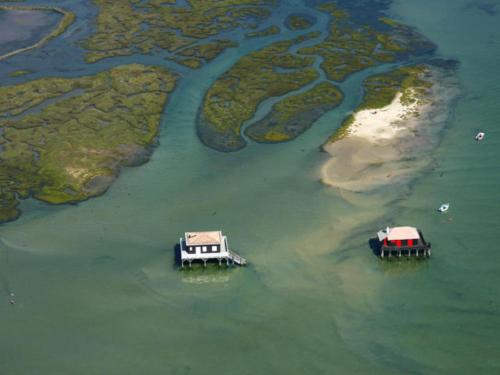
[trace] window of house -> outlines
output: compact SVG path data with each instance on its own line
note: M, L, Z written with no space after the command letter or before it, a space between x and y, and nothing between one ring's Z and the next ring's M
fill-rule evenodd
M198 245L196 248L196 252L200 252L200 248Z
M212 246L211 250L212 248L212 252L217 252L217 246Z
M202 250L203 252L207 252L207 246L203 246Z

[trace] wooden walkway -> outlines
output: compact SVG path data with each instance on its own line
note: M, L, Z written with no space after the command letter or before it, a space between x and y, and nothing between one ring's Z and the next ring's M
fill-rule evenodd
M233 263L238 265L241 266L246 266L247 264L247 260L239 255L231 251L228 251L229 256L228 257Z

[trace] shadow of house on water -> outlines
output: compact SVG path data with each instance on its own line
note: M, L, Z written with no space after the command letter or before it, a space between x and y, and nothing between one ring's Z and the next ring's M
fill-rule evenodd
M379 257L380 257L381 253L381 247L379 239L374 237L369 239L368 244L371 249L374 256Z
M182 262L181 259L181 248L179 243L177 243L173 246L174 254L174 259L173 266L174 268L178 268L181 267Z

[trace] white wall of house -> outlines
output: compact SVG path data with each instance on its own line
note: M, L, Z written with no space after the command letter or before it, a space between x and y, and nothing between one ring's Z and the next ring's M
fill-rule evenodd
M185 260L186 259L215 259L228 256L228 250L226 246L227 242L226 236L223 236L223 240L221 244L221 248L220 252L211 252L211 247L216 245L200 245L194 246L196 252L192 253L188 253L186 250L186 245L183 238L180 239L181 249L181 258Z

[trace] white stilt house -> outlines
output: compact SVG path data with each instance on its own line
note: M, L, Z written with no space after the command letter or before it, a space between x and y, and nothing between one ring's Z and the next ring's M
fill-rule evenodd
M246 260L229 250L227 237L223 235L221 231L209 231L207 232L186 232L184 238L180 238L180 253L181 267L184 267L186 261L190 267L193 261L202 261L205 267L208 260L217 260L220 266L224 260L227 265L234 263L240 265L246 265Z

